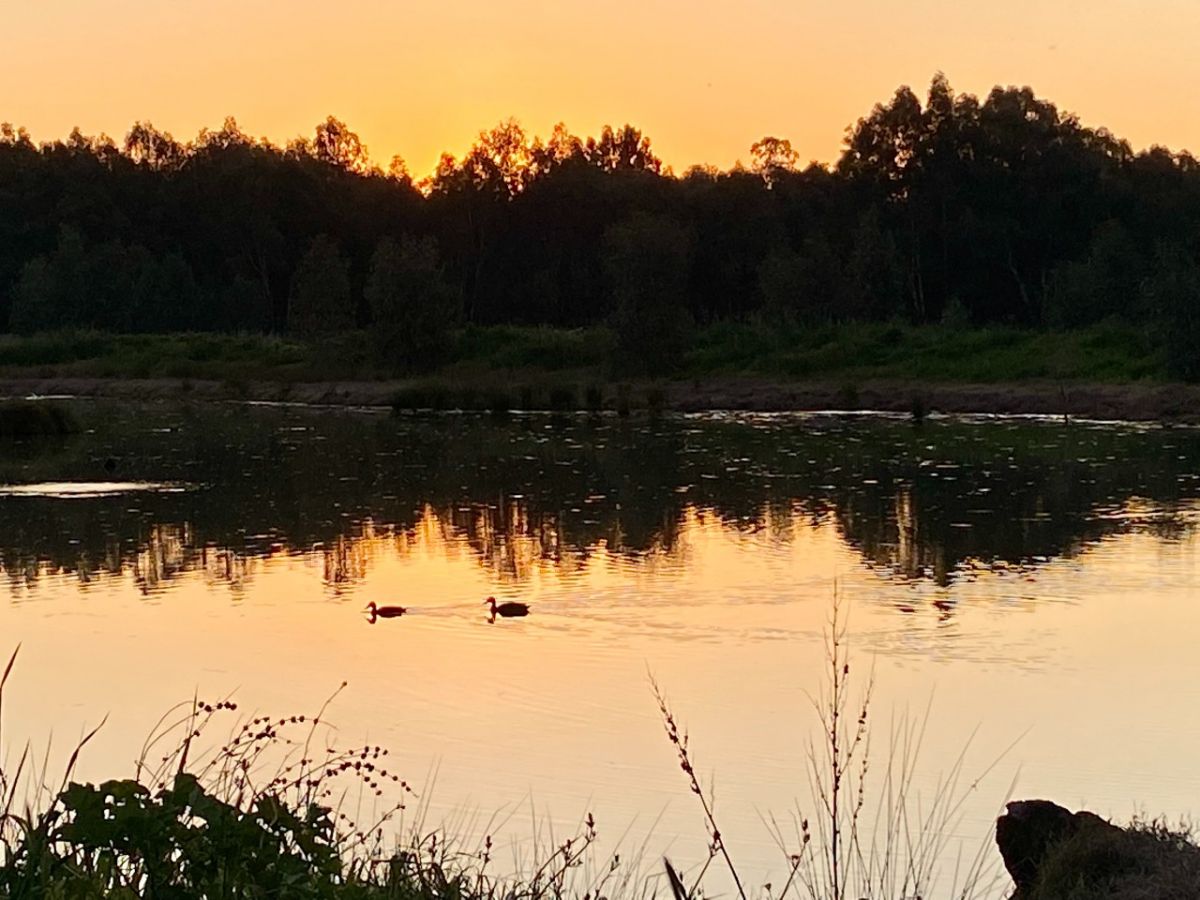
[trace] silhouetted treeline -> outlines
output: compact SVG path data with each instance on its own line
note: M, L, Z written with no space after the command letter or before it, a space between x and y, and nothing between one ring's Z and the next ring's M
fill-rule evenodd
M1113 317L1145 326L1162 340L1175 376L1200 378L1200 164L1191 156L1156 148L1140 153L1103 129L1090 129L1025 88L995 88L986 99L956 94L939 74L923 102L906 87L851 128L836 165L801 168L788 141L766 137L751 147L751 165L724 172L699 166L675 176L656 158L648 138L629 125L583 140L559 126L547 140L532 139L511 120L483 134L462 160L445 155L430 178L415 184L398 158L384 173L346 125L330 117L310 138L279 147L243 134L232 120L184 145L146 123L135 124L122 145L74 132L66 141L36 146L23 131L0 130L0 324L15 332L84 326L122 331L267 330L314 336L353 328L370 328L379 351L401 367L434 365L455 323L612 324L628 360L667 367L682 350L691 324L752 317L799 323L902 318L916 322L1074 327Z

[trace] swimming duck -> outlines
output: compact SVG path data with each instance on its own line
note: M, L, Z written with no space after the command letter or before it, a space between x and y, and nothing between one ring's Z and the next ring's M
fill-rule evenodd
M530 607L527 604L514 601L507 601L498 605L494 597L489 597L483 602L486 605L490 604L490 614L493 619L497 616L504 617L522 617L528 615Z
M404 615L407 611L406 607L398 606L379 606L373 601L367 605L366 610L369 614L369 621L372 625L379 618L395 618Z

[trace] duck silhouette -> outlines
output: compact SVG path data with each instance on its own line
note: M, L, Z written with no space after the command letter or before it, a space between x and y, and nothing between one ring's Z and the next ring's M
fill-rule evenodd
M523 617L528 615L530 608L527 604L514 601L508 601L498 604L494 597L488 597L484 602L485 606L490 604L490 620L494 621L497 616L508 618L513 617Z
M369 624L374 624L378 618L397 618L403 615L407 612L407 608L400 606L378 606L373 600L366 608Z

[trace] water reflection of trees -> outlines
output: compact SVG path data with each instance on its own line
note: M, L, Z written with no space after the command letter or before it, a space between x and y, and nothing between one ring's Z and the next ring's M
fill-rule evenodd
M965 564L1036 561L1073 553L1108 534L1143 528L1171 540L1190 526L1169 510L1200 493L1193 467L1200 454L1200 436L1191 432L1001 423L975 425L802 418L746 421L556 422L540 417L499 422L463 417L410 420L341 412L195 406L111 411L90 434L40 454L15 454L0 465L4 481L94 480L100 460L117 454L128 478L196 483L194 491L65 501L42 498L0 499L0 562L12 584L32 583L46 571L75 573L86 582L110 573L131 573L144 591L152 591L186 570L238 587L253 574L255 559L298 550L319 555L324 579L333 586L354 583L367 572L379 537L394 538L402 554L425 529L442 542L464 546L499 579L525 579L537 565L581 566L597 548L632 557L675 550L687 510L703 510L729 528L787 538L797 520L831 524L868 562L903 576L949 582ZM1117 514L1139 498L1147 500L1145 515Z

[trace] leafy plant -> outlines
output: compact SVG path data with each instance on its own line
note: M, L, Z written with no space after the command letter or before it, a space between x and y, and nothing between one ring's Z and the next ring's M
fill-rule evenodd
M168 710L146 740L132 777L93 784L73 780L77 759L98 728L89 733L71 755L59 788L45 792L45 773L30 773L28 746L11 772L0 765L0 896L7 900L52 898L178 900L233 898L240 900L370 900L389 897L410 900L555 900L567 896L598 898L605 889L634 894L636 874L615 855L598 869L589 862L598 835L594 819L586 815L577 834L541 850L524 873L503 877L490 873L494 841L489 833L477 850L465 850L442 830L423 831L420 820L393 850L385 850L389 822L397 825L413 789L386 767L387 749L374 745L338 750L324 718L332 698L313 716L235 718L229 737L214 748L206 739L213 728L237 714L237 703L193 700ZM344 810L351 795L383 799L388 784L402 799L358 821ZM16 660L15 651L0 677L0 713L4 687Z

